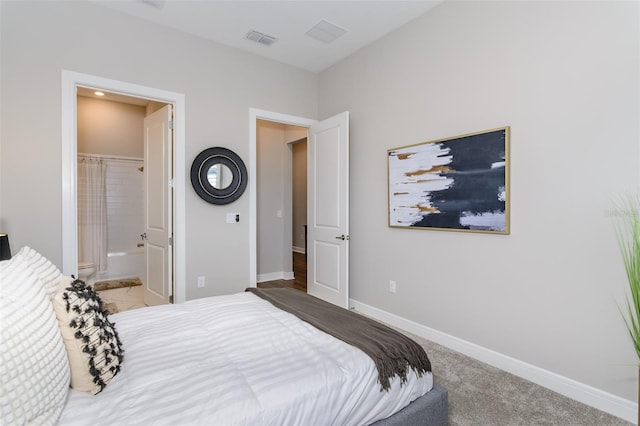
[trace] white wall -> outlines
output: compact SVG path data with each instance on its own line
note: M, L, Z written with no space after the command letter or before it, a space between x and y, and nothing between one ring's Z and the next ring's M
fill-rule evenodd
M144 158L144 118L146 114L146 107L92 98L83 96L77 96L77 148L79 153L87 153Z
M640 32L638 2L452 2L444 3L408 25L358 52L320 75L320 119L344 110L351 110L351 252L350 275L351 295L355 300L629 400L637 402L637 369L625 365L638 363L616 304L622 301L626 283L611 220L612 200L621 193L637 190L639 162ZM511 125L511 236L387 228L386 149L498 127ZM397 294L388 293L389 280L397 281Z
M287 241L290 248L291 233L286 231L285 221L291 219L285 217L285 194L286 170L291 167L287 163L287 148L284 138L284 124L261 120L258 120L256 133L257 177L257 265L258 282L284 278L283 273L292 272L292 263L291 256L285 256ZM278 218L278 211L282 214Z
M1 2L1 88L0 230L10 233L13 250L29 244L61 267L61 203L62 197L61 146L61 70L68 70L185 94L186 104L186 169L188 173L192 161L204 148L222 146L235 150L247 163L249 150L249 107L312 118L317 117L317 75L232 49L125 15L89 2ZM180 248L186 252L186 299L242 291L249 283L249 193L227 206L215 206L202 201L188 185L186 189L186 247ZM225 224L226 212L239 212L242 218L239 224ZM199 289L196 285L196 276L207 276L207 287Z
M127 252L143 250L136 245L144 242L139 235L145 232L144 223L144 174L137 169L145 164L141 161L129 161L105 160L107 166L106 179L107 201L107 218L108 252Z
M305 230L304 226L307 225L307 142L305 136L304 141L295 143L291 145L292 155L292 196L293 200L292 207L292 236L294 249L299 251L305 249Z

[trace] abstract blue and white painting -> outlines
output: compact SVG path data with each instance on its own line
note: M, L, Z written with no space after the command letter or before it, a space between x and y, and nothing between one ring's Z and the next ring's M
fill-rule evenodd
M389 227L448 230L460 230L509 234L509 127L496 129L388 150L389 210Z

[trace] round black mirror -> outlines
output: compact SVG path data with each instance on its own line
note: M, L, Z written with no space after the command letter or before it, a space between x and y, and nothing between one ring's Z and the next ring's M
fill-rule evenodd
M212 165L208 170L207 175L207 180L211 186L217 189L221 190L226 188L231 184L233 179L233 175L231 169L227 165L220 163Z
M199 196L204 200L210 203L220 205L228 204L238 199L242 194L246 188L247 182L247 172L244 163L236 153L228 149L220 147L212 147L205 150L198 154L192 164L191 171L191 182L194 189Z

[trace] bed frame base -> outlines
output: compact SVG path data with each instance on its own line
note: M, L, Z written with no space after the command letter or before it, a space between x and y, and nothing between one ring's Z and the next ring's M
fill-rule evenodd
M434 383L432 390L412 402L400 411L389 417L378 421L372 424L372 426L446 426L448 423L448 391L443 387Z

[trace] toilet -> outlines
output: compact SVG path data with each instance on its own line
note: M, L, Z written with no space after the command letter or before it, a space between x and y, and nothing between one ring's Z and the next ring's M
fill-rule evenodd
M78 278L86 283L93 286L94 276L96 272L96 267L94 263L90 262L78 262Z

